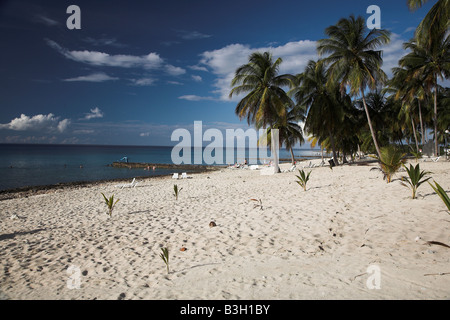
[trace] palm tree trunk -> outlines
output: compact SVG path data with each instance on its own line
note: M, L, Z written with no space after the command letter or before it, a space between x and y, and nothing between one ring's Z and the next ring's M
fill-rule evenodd
M321 163L324 163L324 155L323 151L324 149L322 145L321 146L321 161L322 159Z
M414 122L413 117L411 117L412 128L414 135L416 147L416 152L419 152L419 147L418 142L417 135Z
M366 102L363 88L361 88L362 97L363 103L367 118L373 141L379 158L381 158L381 154L376 137L371 121L368 109Z
M289 148L290 149L291 159L292 165L295 165L295 159L292 147L291 145Z
M434 130L435 148L435 156L437 157L439 156L438 139L437 120L437 95L438 91L437 78L437 74L435 77L435 87L434 106Z
M421 141L422 147L425 143L425 140L423 139L425 139L423 123L422 117L421 106L420 100L418 98L419 115L420 124L421 130L421 134L422 136Z
M332 147L333 159L334 163L336 166L339 165L339 164L335 148L334 138L330 130L329 134L331 147Z

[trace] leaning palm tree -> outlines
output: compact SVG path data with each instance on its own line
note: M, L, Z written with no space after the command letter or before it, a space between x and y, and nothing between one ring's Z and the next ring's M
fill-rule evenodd
M423 83L428 93L431 93L434 87L434 111L433 118L435 142L435 153L437 157L439 154L438 141L437 137L438 133L438 115L437 111L438 101L438 78L444 80L450 76L450 36L448 35L439 39L435 39L434 46L422 45L420 44L414 39L404 44L405 49L409 49L411 52L401 58L399 62L400 66L404 67L412 71L406 79L408 81L413 79L417 79Z
M290 91L289 94L293 95L298 105L308 110L305 125L305 130L311 135L319 137L328 137L329 139L333 154L333 159L336 165L338 165L335 143L335 136L341 120L343 116L342 106L334 98L339 91L335 88L330 88L326 86L327 80L326 68L322 61L314 61L312 60L308 62L307 66L302 74L298 75L299 85Z
M435 38L444 36L447 32L449 28L450 22L450 0L438 0L433 6L424 18L419 25L416 30L415 36L418 42L423 45L431 45ZM416 10L424 5L429 0L407 0L407 4L411 11Z
M356 19L352 14L348 19L344 18L338 21L336 25L328 27L325 31L329 38L318 41L318 52L320 56L330 54L323 59L329 66L330 76L328 82L330 84L339 83L342 93L347 88L352 96L361 96L366 114L375 149L380 157L380 150L367 107L365 97L366 86L373 90L381 83L385 81L387 77L381 68L382 62L382 51L376 49L390 41L390 32L383 29L368 29L364 18L360 16Z
M252 124L258 129L272 127L281 119L285 119L289 110L294 107L294 103L282 88L290 86L295 82L295 77L288 75L279 75L279 68L282 61L281 57L274 61L272 55L268 52L261 53L256 52L250 55L248 63L239 67L236 71L231 83L232 89L229 95L230 98L235 95L246 94L238 103L235 109L235 112L241 120L246 117L249 125ZM275 172L279 171L278 163L275 163ZM272 152L276 152L274 151L272 143Z

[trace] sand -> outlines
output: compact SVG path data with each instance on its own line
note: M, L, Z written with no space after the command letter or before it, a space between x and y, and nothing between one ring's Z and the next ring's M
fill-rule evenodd
M312 168L306 192L295 182L297 172L286 172L270 176L262 175L260 170L230 169L192 175L192 179L174 180L170 178L141 180L135 188L118 188L112 182L64 190L52 190L45 194L0 201L0 299L196 299L296 300L301 299L450 299L450 248L438 245L428 245L425 241L437 241L450 245L450 217L442 201L426 182L418 189L418 199L411 199L411 191L400 184L401 171L389 185L373 163L368 165ZM433 172L432 176L448 193L450 189L450 162L420 162L422 168ZM102 192L120 199L110 218L101 196ZM169 249L170 274L160 256L162 246ZM172 193L175 182L182 189L177 201ZM257 206L249 199L261 199L262 207ZM283 164L282 169L290 168L290 164ZM208 226L213 220L216 227Z

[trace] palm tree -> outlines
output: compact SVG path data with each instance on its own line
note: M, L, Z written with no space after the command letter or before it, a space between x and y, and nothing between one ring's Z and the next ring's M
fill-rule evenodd
M386 94L385 90L377 90L366 95L366 105L372 124L373 131L376 137L377 141L380 141L382 145L388 145L395 137L395 129L396 131L395 123L398 123L397 119L398 111L392 100L386 98ZM370 135L366 133L363 145L365 149L373 150L373 138L371 139ZM362 99L356 101L356 107L363 112L365 107Z
M418 26L416 30L416 38L419 44L426 45L424 44L431 45L434 39L444 36L448 29L450 24L450 0L438 0ZM410 10L414 11L423 6L429 0L407 0L407 4Z
M421 138L421 144L424 145L425 143L425 132L423 119L422 112L422 108L426 99L427 99L426 90L422 81L418 78L411 75L409 75L415 71L407 69L398 67L392 69L393 73L393 78L389 81L389 85L386 90L390 91L394 94L394 98L408 103L413 105L413 109L417 105L418 109L418 113L420 126Z
M435 142L435 153L437 157L439 154L438 141L437 137L438 133L437 101L438 97L438 78L443 80L449 77L450 73L450 36L448 35L440 39L435 39L434 46L422 45L420 44L414 39L404 44L404 48L412 51L399 60L400 66L408 69L411 71L405 81L416 79L423 83L427 92L431 93L433 87L434 89L434 111L433 118Z
M379 157L380 151L367 107L365 97L366 86L373 90L380 82L384 82L387 77L381 68L382 62L382 51L376 49L382 45L389 43L390 39L390 32L382 29L376 29L368 30L365 19L360 16L356 19L352 14L348 19L342 18L336 25L328 27L325 31L329 38L325 39L319 40L317 49L320 55L330 54L323 59L329 66L330 76L328 80L328 84L339 83L341 92L348 88L352 96L361 96L366 114L374 145Z
M342 108L336 101L332 95L337 95L338 89L331 89L326 86L327 80L326 68L322 61L317 61L310 60L303 73L298 75L298 86L291 90L288 94L293 95L298 104L308 110L305 125L305 129L308 133L318 137L329 137L332 150L333 150L333 159L336 165L338 164L335 143L335 134L343 115Z
M408 77L408 70L403 68L393 68L393 78L389 80L388 85L384 90L386 92L391 92L393 98L397 101L401 101L401 108L398 117L399 119L403 119L407 122L411 121L411 126L415 141L416 147L416 152L419 152L419 146L414 119L415 120L420 111L416 112L416 101L419 101L417 105L420 107L420 99L416 99L416 94L419 90L419 95L424 93L423 92L416 78L413 78L414 81L407 81ZM422 119L421 115L419 119ZM423 142L423 135L422 140Z
M273 126L273 129L279 129L279 139L280 143L284 145L289 152L290 150L292 166L295 164L295 159L293 151L293 146L297 143L303 144L304 142L303 130L299 123L305 120L305 113L304 109L299 106L296 106L288 111L286 118L280 118ZM268 128L266 132L267 144L271 143L271 130L272 128Z
M246 94L238 103L236 107L235 112L241 120L246 117L248 124L254 124L257 129L272 127L282 119L286 119L288 111L294 107L294 104L282 87L287 87L293 84L295 77L288 75L278 75L279 67L282 62L280 57L274 62L272 56L269 52L260 53L256 52L250 55L248 63L239 67L236 71L233 79L231 83L232 89L229 95L230 99L233 95ZM278 172L279 170L277 161L275 161L275 171ZM276 152L275 151L272 143L272 152Z

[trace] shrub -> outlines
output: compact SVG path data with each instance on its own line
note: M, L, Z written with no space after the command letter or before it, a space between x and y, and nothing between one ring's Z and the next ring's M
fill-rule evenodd
M106 206L107 205L109 212L108 210L108 214L111 218L113 210L115 206L119 200L118 198L114 203L114 195L108 198L102 193Z
M380 162L380 169L384 175L384 179L386 179L388 184L390 183L394 174L399 170L406 160L404 157L406 153L403 153L394 146L391 145L386 147L382 147L380 150L380 157L376 157Z
M299 175L296 175L296 176L298 179L298 181L296 181L302 188L303 186L304 191L306 191L306 187L308 180L309 182L309 177L311 173L311 170L307 175L304 170L299 170Z
M160 256L162 260L163 260L166 265L167 271L168 274L169 272L169 252L168 248L161 248L162 253L160 253Z
M450 215L450 199L449 197L442 187L435 181L434 180L435 186L428 182L433 189L439 196L447 207Z
M431 177L425 178L427 179L422 180L425 176L431 172L420 170L420 165L418 164L414 167L410 164L409 168L404 165L403 165L408 173L408 177L405 177L407 176L402 177L402 181L404 181L408 184L406 184L402 182L402 185L409 187L412 191L412 199L415 199L416 195L416 192L419 186L423 183L431 179Z

